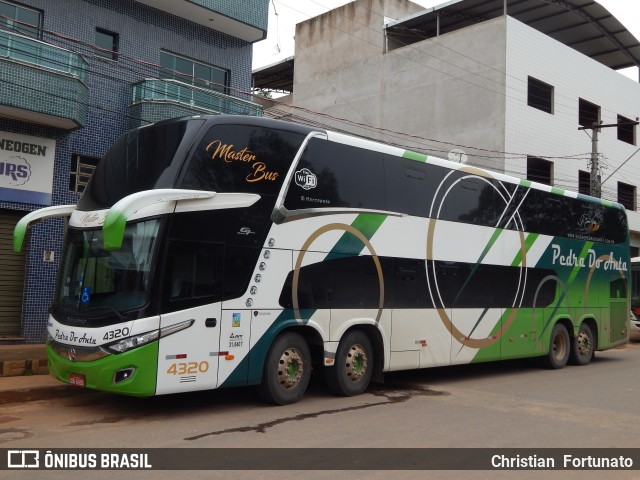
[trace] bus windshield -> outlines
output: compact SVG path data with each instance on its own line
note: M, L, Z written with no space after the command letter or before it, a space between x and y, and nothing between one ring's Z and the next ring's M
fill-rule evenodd
M122 248L113 252L103 249L102 229L85 230L69 229L63 251L61 270L55 295L53 312L54 316L74 316L80 314L91 324L91 318L112 318L112 323L122 322L126 311L142 307L147 303L151 281L150 272L160 221L155 219L126 225Z

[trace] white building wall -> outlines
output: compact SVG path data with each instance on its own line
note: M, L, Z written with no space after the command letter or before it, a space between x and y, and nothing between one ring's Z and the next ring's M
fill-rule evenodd
M640 114L640 84L509 16L507 20L506 101L505 151L542 157L554 162L553 183L557 187L578 191L578 170L588 171L591 148L590 130L578 131L578 103L580 98L601 106L601 119L604 124L616 124L618 114L633 120ZM603 181L640 147L617 140L617 127L600 129L598 150L601 154L602 176ZM640 186L640 152L603 183L602 198L617 202L617 181ZM554 113L549 114L527 105L527 81L529 75L554 87ZM526 161L520 156L513 158L507 156L505 172L526 178ZM640 213L629 212L630 230L640 232ZM580 158L551 158L576 155L582 154ZM636 126L636 144L639 137L640 129ZM633 245L640 246L638 239L633 239Z
M462 29L385 52L382 13L397 19L410 14L416 6L402 0L358 0L297 25L293 105L308 110L277 108L279 115L292 114L294 119L306 117L354 134L392 143L446 158L448 149L461 148L466 152L470 163L523 178L527 177L527 154L554 161L554 186L578 191L578 170L589 171L591 142L588 132L578 130L578 99L582 98L601 107L601 119L606 124L616 124L618 114L634 120L640 113L640 84L511 17L500 17ZM606 178L639 148L617 140L617 128L607 128L600 133L599 150L602 154L602 180ZM640 152L603 184L603 198L617 201L617 181L640 186ZM527 105L527 81L529 75L554 87L554 112L549 114ZM631 242L640 247L640 214L629 211L630 229L639 233ZM640 128L636 127L636 143L640 143ZM442 140L449 143L436 143L427 139ZM320 119L315 112L326 114ZM402 136L389 132L404 132Z
M358 0L297 25L293 105L307 109L313 113L292 109L294 119L302 117L318 120L332 128L399 145L431 155L447 158L451 149L463 150L475 165L501 170L503 166L501 153L504 140L504 119L505 23L484 22L459 31L397 48L385 52L384 17L403 18L423 8L403 0ZM286 108L280 105L278 113L287 112ZM315 112L326 114L319 119Z

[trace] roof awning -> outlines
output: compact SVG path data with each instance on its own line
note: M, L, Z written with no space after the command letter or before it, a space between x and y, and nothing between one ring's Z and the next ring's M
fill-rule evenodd
M272 90L286 92L293 92L294 62L294 57L289 57L281 62L270 65L254 70L252 74L253 88Z

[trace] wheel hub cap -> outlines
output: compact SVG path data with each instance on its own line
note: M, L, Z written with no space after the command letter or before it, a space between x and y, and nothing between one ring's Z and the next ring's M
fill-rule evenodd
M588 335L584 334L585 333L580 333L578 337L578 345L579 353L582 355L587 355L590 353L591 349L591 341Z
M554 340L553 346L553 350L555 355L558 359L562 358L565 356L567 347L565 339L562 336L558 335Z
M346 372L348 377L353 381L358 381L366 371L368 363L366 354L362 346L358 344L351 347L347 354L346 365Z
M290 348L284 351L279 361L278 372L278 378L280 385L286 389L294 388L299 383L304 371L304 367L301 354L294 348Z

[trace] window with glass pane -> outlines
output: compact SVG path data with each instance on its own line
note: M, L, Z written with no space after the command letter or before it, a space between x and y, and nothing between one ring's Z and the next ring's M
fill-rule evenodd
M184 83L188 83L198 87L219 91L223 93L227 93L229 78L229 72L223 69L166 52L161 51L160 56L160 74L163 79L173 79Z
M0 0L0 28L8 29L21 34L40 38L41 34L41 30L42 12L40 11L24 7L5 0Z
M636 187L632 185L621 182L618 181L617 201L621 204L628 210L636 211Z
M69 182L69 191L80 193L84 192L85 189L100 159L101 158L75 154L71 159Z
M117 56L119 39L119 34L105 30L104 29L96 28L95 43L96 48L95 51L95 55L113 60L117 60Z

